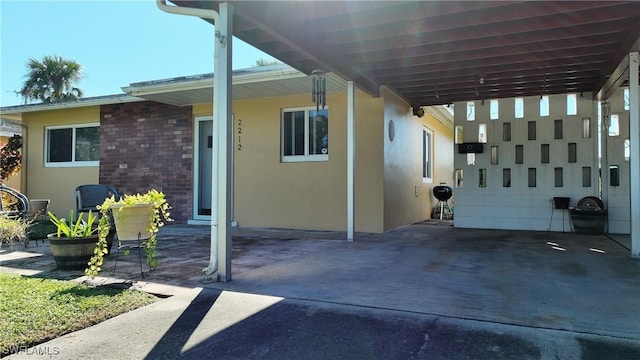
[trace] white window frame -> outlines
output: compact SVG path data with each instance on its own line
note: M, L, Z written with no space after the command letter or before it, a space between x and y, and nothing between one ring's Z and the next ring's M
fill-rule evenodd
M423 183L433 183L433 165L434 155L433 157L434 142L433 131L427 127L423 127L422 132L423 158L423 162L422 166L423 170Z
M99 123L84 123L82 124L48 126L44 128L44 167L92 167L100 165L100 161L75 161L76 143L76 129L80 128L95 127L101 128ZM58 129L72 129L72 145L71 154L72 160L65 162L49 162L49 130L55 130Z
M293 108L283 108L281 111L280 123L281 127L280 136L280 146L281 160L283 163L296 162L317 162L328 161L329 157L329 154L309 154L309 112L316 110L316 107L297 107ZM284 155L284 114L288 112L295 112L298 111L304 111L305 115L304 128L304 155ZM328 113L329 108L325 107ZM329 122L329 115L328 117L328 124ZM327 129L327 135L329 130Z

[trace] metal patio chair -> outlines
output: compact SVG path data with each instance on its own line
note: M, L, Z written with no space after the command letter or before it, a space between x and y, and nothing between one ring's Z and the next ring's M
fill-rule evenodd
M25 195L14 189L4 185L0 184L0 194L8 201L8 205L2 201L0 201L0 213L1 213L11 218L25 218L29 215L30 211L30 206L29 199Z
M104 200L114 195L116 201L120 199L120 196L117 190L113 186L100 184L84 184L86 185L81 185L75 188L76 210L76 216L78 216L82 213L91 211L95 213L99 212L97 206L102 204Z
M76 220L80 215L82 213L87 213L90 211L100 217L101 215L97 207L103 203L105 199L114 196L116 201L120 200L120 195L116 189L116 188L110 185L98 184L86 184L75 187L76 211ZM112 215L109 213L110 227L109 235L107 237L107 249L109 253L115 237L115 226Z

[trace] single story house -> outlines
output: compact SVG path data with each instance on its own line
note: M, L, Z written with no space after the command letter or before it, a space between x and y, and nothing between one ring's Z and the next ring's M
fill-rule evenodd
M144 192L152 187L164 191L172 207L172 217L179 223L209 224L211 204L213 104L213 73L131 84L123 89L126 94L88 98L69 102L12 106L0 109L3 116L19 121L27 128L23 190L31 198L51 199L50 210L65 215L74 205L73 189L80 184L97 183L111 184L123 193ZM346 230L347 159L346 150L347 103L346 82L334 74L328 74L326 108L318 107L311 100L309 77L288 66L282 64L234 71L233 76L233 211L233 222L235 226L325 230ZM428 107L422 116L415 116L411 105L384 87L379 98L357 89L355 100L356 121L355 190L356 230L364 232L382 232L429 218L436 201L432 194L433 185L453 182L453 115L444 106Z

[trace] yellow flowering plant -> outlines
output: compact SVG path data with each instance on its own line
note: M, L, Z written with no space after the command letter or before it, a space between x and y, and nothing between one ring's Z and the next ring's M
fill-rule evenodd
M124 195L120 200L116 201L114 197L107 198L98 208L102 215L98 223L98 229L99 237L96 248L94 250L94 255L89 262L88 267L84 270L86 275L92 277L97 276L100 271L104 261L104 257L108 252L106 238L112 226L112 220L111 213L121 211L125 208L142 204L149 204L153 206L154 215L150 220L146 231L151 234L151 237L145 241L144 247L147 261L152 269L157 267L156 251L157 243L157 234L160 227L164 226L165 222L174 221L170 217L169 210L170 206L162 192L153 189L144 194Z

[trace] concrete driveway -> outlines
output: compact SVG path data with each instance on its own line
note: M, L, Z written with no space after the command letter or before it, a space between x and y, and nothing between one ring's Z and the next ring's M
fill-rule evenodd
M630 258L628 251L604 236L566 233L458 229L448 226L435 226L430 223L422 223L382 234L361 235L354 243L333 242L317 250L279 262L270 263L256 270L235 274L232 282L206 285L214 288L273 295L288 298L354 305L501 323L636 339L640 340L640 260Z
M355 243L343 242L344 233L253 229L236 229L233 247L233 281L225 283L204 283L201 271L208 263L208 227L169 226L163 229L159 243L159 268L140 279L136 255L119 262L115 277L95 278L97 282L124 282L148 291L176 296L93 327L50 342L48 346L65 346L68 357L112 358L121 352L123 358L199 358L210 352L224 350L218 358L309 358L322 359L329 355L345 358L506 359L512 358L623 359L640 358L640 261L631 259L627 250L606 237L561 233L457 229L438 222L425 222L382 234L358 234ZM0 253L0 271L30 272L39 276L82 279L80 273L55 271L44 246ZM132 354L109 346L110 339L94 335L112 332L108 329L136 328L153 320L154 334L146 334L148 326L135 331L143 336L130 342L139 348ZM111 256L104 268L111 269ZM96 354L96 344L105 348Z

